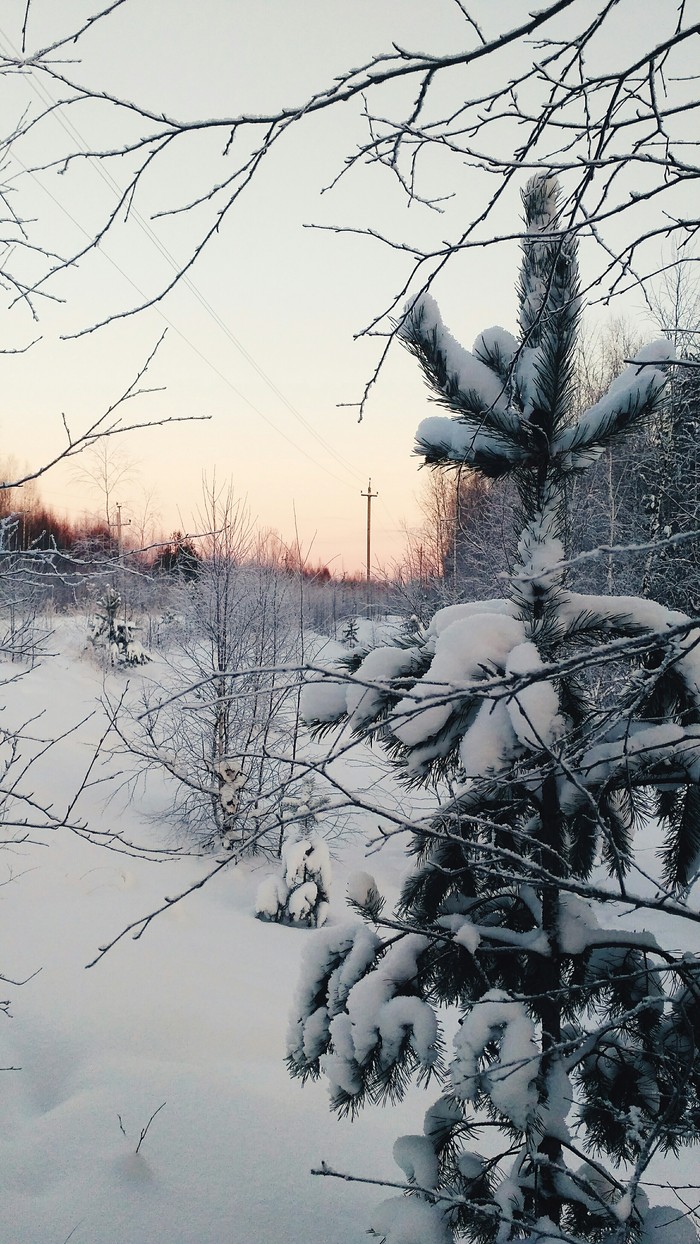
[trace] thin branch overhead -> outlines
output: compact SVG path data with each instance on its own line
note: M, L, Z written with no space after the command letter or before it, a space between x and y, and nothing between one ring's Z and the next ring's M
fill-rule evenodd
M559 177L563 190L557 226L592 243L589 285L604 300L650 280L663 264L662 248L691 245L700 227L697 187L700 171L694 141L700 103L693 51L700 28L688 5L660 7L653 22L639 23L637 0L605 0L593 8L581 0L555 0L511 26L499 7L443 0L435 33L433 51L413 51L397 32L394 43L291 103L213 116L183 116L90 84L99 70L90 33L109 20L127 21L122 0L118 0L52 41L42 44L39 16L27 7L19 30L2 38L0 73L24 92L19 120L4 141L9 161L15 160L13 245L4 253L6 287L24 304L53 289L63 273L81 262L108 238L128 230L143 208L152 223L172 214L187 217L187 251L170 276L138 300L101 316L83 332L159 304L186 277L226 224L240 199L258 182L261 168L283 146L292 146L314 115L354 109L357 139L350 152L338 147L336 185L373 164L397 182L409 202L442 209L454 190L449 180L455 167L467 171L469 196L458 196L461 218L451 208L433 244L390 236L384 240L406 260L400 288L365 332L390 334L406 298L422 293L464 248L490 246L501 239L500 202L517 194L528 171ZM35 178L46 185L86 161L108 172L115 199L81 247L56 259L38 221L19 208ZM110 121L111 146L84 142L74 122L97 111ZM213 134L221 135L220 158L199 177L186 154ZM66 143L48 161L36 160L42 137L57 120L65 122ZM153 205L151 191L165 165L181 170L165 201ZM29 272L30 247L35 260L43 255L43 270ZM377 240L380 234L361 225L357 230ZM37 88L27 109L27 84ZM611 65L610 46L620 49ZM359 405L365 405L374 376Z

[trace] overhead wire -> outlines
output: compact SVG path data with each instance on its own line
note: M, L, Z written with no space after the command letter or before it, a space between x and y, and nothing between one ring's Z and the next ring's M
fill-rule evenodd
M338 476L294 440L240 390L235 385L163 311L158 307L157 312L162 320L228 387L233 393L290 445L313 464L345 487L352 488L352 484ZM13 153L13 159L18 163L25 173L32 177L40 188L55 204L84 236L89 237L88 233L72 214ZM144 292L113 258L102 249L101 254L107 261L132 287L141 297L145 297Z
M237 350L306 431L342 468L359 483L362 478L313 427L297 409L238 338L190 278L186 274L181 280ZM348 489L354 486L331 471L281 429L237 388L229 378L159 308L155 308L163 320L193 351L242 401L291 445L316 466ZM72 122L59 113L54 113L54 117L86 157L93 168L113 193L120 197L122 192L118 184L107 170L90 153L89 146ZM175 272L179 267L176 259L137 209L130 207L129 214ZM12 156L25 173L29 174L47 195L85 237L91 236L72 214L13 152ZM113 258L101 250L109 262L144 300L147 295ZM31 86L45 105L54 109L57 102L41 84L32 79ZM17 49L1 27L0 35L11 50L18 56Z

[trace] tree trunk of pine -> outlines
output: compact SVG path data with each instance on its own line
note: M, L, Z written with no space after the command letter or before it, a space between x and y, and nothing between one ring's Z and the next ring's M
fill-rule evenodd
M539 1104L546 1109L549 1094L548 1081L553 1062L559 1057L562 1023L561 1019L563 982L559 949L559 887L553 882L542 887L542 926L551 951L537 971L537 1008L541 1029L541 1046L542 1052L538 1090ZM532 1212L535 1219L547 1216L555 1225L560 1226L562 1207L561 1196L556 1187L555 1171L561 1167L562 1147L558 1138L545 1134L538 1143ZM558 802L556 779L550 775L544 781L542 795L542 843L541 862L544 871L557 878L563 874L563 843L562 820Z

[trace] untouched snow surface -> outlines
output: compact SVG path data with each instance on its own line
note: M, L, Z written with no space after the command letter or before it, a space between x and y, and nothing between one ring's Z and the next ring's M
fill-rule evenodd
M2 997L12 996L12 1019L0 1017L0 1066L21 1068L2 1072L3 1126L0 1141L0 1241L14 1244L177 1244L360 1244L382 1193L380 1189L309 1175L324 1160L333 1169L397 1178L391 1150L398 1133L416 1131L432 1095L418 1092L398 1110L368 1111L353 1124L330 1115L325 1086L289 1081L283 1059L285 1036L302 954L314 932L263 923L253 917L254 894L267 866L233 867L153 924L140 941L124 940L90 971L83 966L128 923L202 875L212 861L193 859L157 864L107 852L62 831L0 854L0 900L2 973L17 980L38 973L21 988L3 987ZM83 643L77 623L60 626L52 646L61 651L20 684L3 689L7 720L46 708L46 716L33 730L49 736L84 716L102 690L103 672L79 653ZM102 724L95 719L47 755L33 788L60 807L69 796ZM166 803L156 782L130 806L115 801L101 812L102 790L89 791L81 810L97 828L119 827L136 839L154 840L154 830L141 815ZM345 877L364 864L364 836L357 835L336 863L330 923L345 923L351 915L344 902ZM393 898L405 867L400 837L371 863ZM366 791L374 776L356 765L347 770ZM164 1101L140 1148L135 1154L142 1128ZM124 686L124 676L106 674L111 691ZM157 661L131 679L158 676Z

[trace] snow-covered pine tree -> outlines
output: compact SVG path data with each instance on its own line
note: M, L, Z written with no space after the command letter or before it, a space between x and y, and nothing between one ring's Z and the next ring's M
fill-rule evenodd
M328 914L332 872L329 848L322 834L321 821L329 803L328 797L317 789L314 777L310 775L295 783L289 783L284 797L278 802L280 871L265 878L257 890L254 912L259 919L310 927L319 927L324 924Z
M438 1244L449 1240L687 1244L697 1236L681 1205L651 1208L643 1183L651 1159L697 1141L700 1122L700 957L673 949L688 945L699 915L690 894L700 857L700 633L685 616L643 598L588 597L575 592L563 564L567 483L663 401L669 343L647 346L598 403L576 419L570 409L572 370L580 303L575 242L559 224L558 186L538 175L523 193L526 225L519 287L520 337L492 328L467 352L447 332L430 296L413 303L400 330L447 415L426 419L417 432L419 452L436 466L465 464L489 478L513 477L521 503L519 553L505 598L452 606L438 611L424 637L373 650L346 679L339 672L307 686L304 713L321 724L344 718L357 733L384 737L407 783L432 782L442 802L414 826L415 863L394 918L385 918L375 891L362 924L321 931L310 948L289 1040L289 1066L295 1076L327 1076L335 1109L343 1114L400 1097L412 1077L441 1087L419 1136L399 1138L394 1151L408 1192L381 1205L372 1230L386 1244ZM654 834L647 817L658 819L657 876L651 880Z
M328 914L331 879L331 864L328 846L320 833L311 832L298 837L292 837L282 845L280 872L265 878L258 889L255 902L255 915L262 920L315 928L324 924Z
M122 606L122 596L113 586L107 588L101 603L102 612L97 614L92 626L89 639L96 646L104 646L108 653L111 665L121 665L134 666L147 663L151 658L134 634L135 630L140 629L132 622L117 616Z

